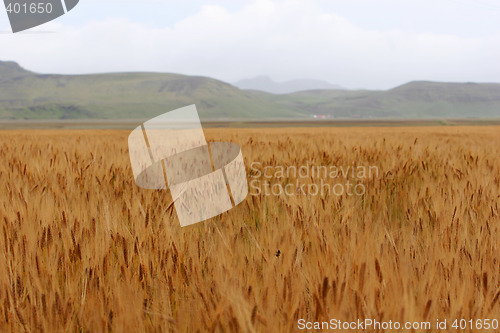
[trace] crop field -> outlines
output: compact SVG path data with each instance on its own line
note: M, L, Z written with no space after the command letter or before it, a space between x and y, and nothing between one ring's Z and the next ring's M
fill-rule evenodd
M458 332L450 326L457 319L500 319L500 126L461 127L206 129L207 140L235 142L242 148L251 191L243 203L214 219L181 229L169 192L142 190L134 184L127 147L128 130L48 130L0 131L0 332L166 332L299 332L299 319L311 322L372 320L399 322L433 323L431 329L412 332ZM446 331L435 328L436 319L449 321ZM346 183L357 184L355 193L348 192ZM392 332L374 327L365 332Z

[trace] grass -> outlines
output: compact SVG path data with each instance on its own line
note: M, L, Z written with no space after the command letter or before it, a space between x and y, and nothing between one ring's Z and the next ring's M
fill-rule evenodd
M500 319L500 240L500 131L498 127L412 127L406 128L209 129L205 133L210 141L230 141L241 145L248 171L252 162L257 161L263 166L300 166L309 162L319 165L374 165L380 168L380 176L361 180L367 190L362 197L336 196L250 196L239 206L217 218L186 228L180 228L174 209L168 209L171 199L167 192L141 190L135 186L128 159L127 142L128 131L1 131L0 139L0 331L147 331L284 332L297 331L297 320L320 321L336 318L343 321L361 318L398 321L424 321L490 318ZM296 179L274 178L271 182L283 184Z

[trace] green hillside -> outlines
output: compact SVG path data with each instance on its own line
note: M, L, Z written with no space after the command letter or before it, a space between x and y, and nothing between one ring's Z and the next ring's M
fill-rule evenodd
M203 77L195 77L173 74L141 73L128 73L85 75L37 75L26 72L18 72L17 76L12 74L11 66L0 63L0 119L77 119L94 118L103 119L148 118L187 105L196 104L202 118L215 119L240 118L244 119L267 118L287 118L302 117L299 113L272 101L241 90L221 81Z
M418 82L412 82L387 91L315 91L303 92L282 96L277 96L279 103L288 107L306 110L308 114L317 114L328 115L334 118L406 118L410 119L427 118L500 118L500 84Z
M323 115L332 118L361 118L365 119L384 118L407 119L438 118L500 118L500 84L413 82L385 91L371 91L327 90L307 91L283 95L276 95L257 91L241 90L231 85L215 79L174 74L144 73L126 73L83 75L51 75L37 74L24 70L14 62L0 62L0 119L22 120L65 119L146 119L186 105L196 104L202 120L227 120L311 119L314 115Z
M373 110L385 111L388 116L399 116L402 114L408 117L414 118L418 117L429 118L435 118L492 117L500 117L500 84L456 83L421 82L412 82L371 97L365 100L365 111L368 115Z

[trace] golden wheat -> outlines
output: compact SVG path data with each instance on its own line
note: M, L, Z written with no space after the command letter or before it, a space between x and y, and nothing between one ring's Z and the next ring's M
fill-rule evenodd
M241 145L247 166L255 161L268 166L335 165L375 165L381 170L379 176L362 180L367 192L361 196L334 195L250 196L236 208L210 221L186 228L180 228L168 192L140 190L135 184L129 162L126 131L0 131L0 331L72 331L99 332L109 330L119 332L159 331L286 332L297 330L297 320L320 321L336 318L343 321L369 318L404 322L443 319L500 318L500 127L436 128L290 129L238 129L206 130L209 141L230 141ZM295 179L272 179L282 185Z

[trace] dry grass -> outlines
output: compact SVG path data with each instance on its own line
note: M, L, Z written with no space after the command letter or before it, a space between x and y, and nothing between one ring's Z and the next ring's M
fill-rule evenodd
M171 199L166 192L141 190L135 186L128 160L126 131L0 131L0 331L131 331L200 331L285 332L297 330L297 319L317 320L371 318L379 320L408 321L466 318L500 318L500 127L466 127L462 128L311 129L207 130L209 140L236 142L241 146L248 166L254 160L266 165L302 165L310 161L320 165L377 165L382 173L378 178L363 180L368 192L362 197L334 196L250 197L236 208L211 221L180 229L174 210L167 210Z

